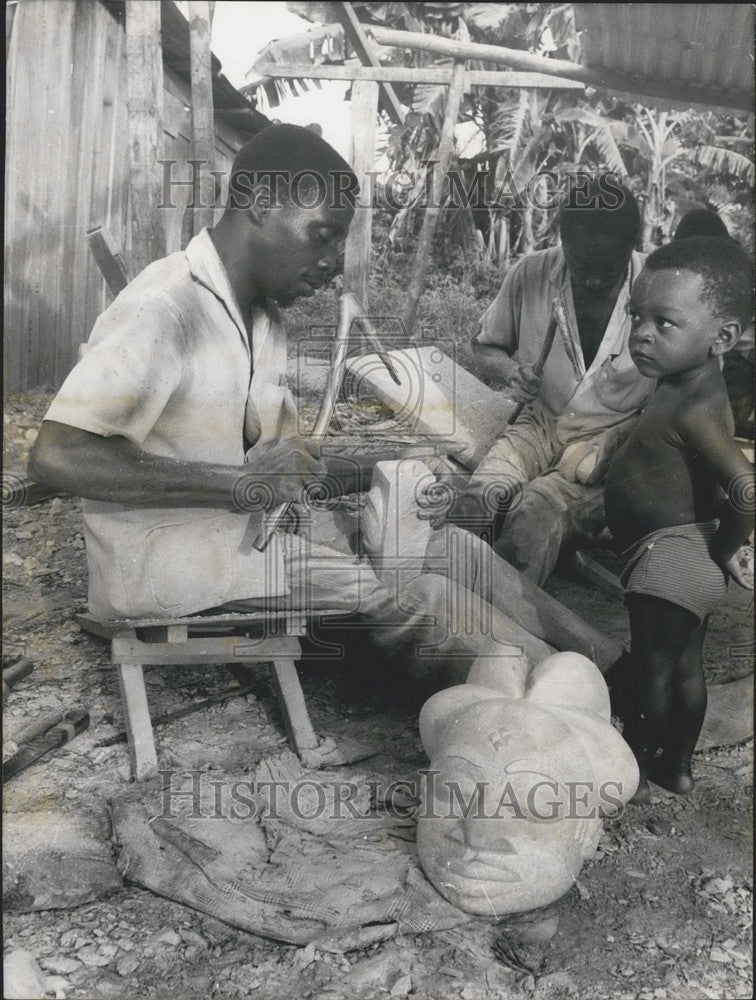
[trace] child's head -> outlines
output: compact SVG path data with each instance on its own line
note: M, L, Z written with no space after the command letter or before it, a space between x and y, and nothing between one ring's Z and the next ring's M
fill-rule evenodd
M700 235L674 241L658 249L647 258L645 266L649 271L670 270L683 270L702 276L705 300L718 318L735 318L743 327L751 320L753 312L753 272L750 260L739 244L730 238Z
M747 255L734 240L711 237L692 237L668 244L651 254L632 290L629 308L632 319L630 350L637 367L645 376L656 377L683 372L702 365L710 358L723 354L735 345L743 328L751 321L753 310L752 268Z

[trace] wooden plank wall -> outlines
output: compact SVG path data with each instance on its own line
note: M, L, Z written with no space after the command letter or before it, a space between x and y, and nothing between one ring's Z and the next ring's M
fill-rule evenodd
M4 352L6 393L14 393L38 387L59 387L77 359L79 344L87 338L95 320L111 299L88 248L85 234L92 225L105 225L130 259L125 40L123 28L97 0L26 0L15 8L7 64L5 239L5 327ZM176 177L188 177L187 159L191 157L190 84L165 67L163 157L180 161L174 169ZM168 251L180 249L183 213L189 189L175 189L176 209L162 211ZM216 170L226 170L246 137L219 123L216 132Z

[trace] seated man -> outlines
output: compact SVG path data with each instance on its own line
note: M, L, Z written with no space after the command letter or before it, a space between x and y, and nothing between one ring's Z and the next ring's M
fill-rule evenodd
M466 563L451 560L400 589L380 582L368 564L298 534L277 532L264 552L253 546L267 507L303 499L303 490L325 474L325 464L316 459L298 434L294 402L285 382L287 342L278 309L314 292L334 265L336 250L351 221L357 180L344 160L312 130L279 124L263 130L238 153L232 168L229 205L213 231L203 230L182 250L150 265L131 282L97 321L84 356L69 376L48 411L30 458L30 474L37 480L82 497L89 568L89 609L100 617L183 616L235 602L283 602L287 608L337 608L359 613L380 651L428 676L438 671L438 683L464 678L471 658L499 653L502 639L543 651L544 644L491 608L495 629L470 620L449 627L455 637L443 656L427 655L423 616L430 615L442 630L453 608L464 614L466 579L488 595L506 592L501 575L514 572L489 558L486 573L476 567L481 552L473 547ZM550 642L568 635L561 621Z
M500 537L494 540L495 550L530 579L541 586L551 573L562 545L600 532L604 524L601 482L607 463L656 383L638 374L627 350L629 323L625 310L630 289L644 258L633 250L640 232L640 214L632 193L620 185L604 189L592 181L587 190L575 191L559 212L561 246L539 251L519 261L506 276L499 294L482 318L480 331L471 341L481 374L490 384L506 385L512 377L513 359L520 363L509 392L529 404L479 465L457 510L455 521L494 514L482 508L496 494L510 502ZM541 352L556 298L567 323L560 323L540 379L533 376L532 367Z

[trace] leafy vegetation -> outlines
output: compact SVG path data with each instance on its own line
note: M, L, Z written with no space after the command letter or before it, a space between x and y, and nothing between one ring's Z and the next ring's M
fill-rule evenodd
M463 99L460 122L471 126L481 151L472 156L458 155L452 166L472 181L479 171L486 175L487 207L458 209L450 229L469 262L506 266L510 258L554 243L555 209L535 206L530 198L514 205L511 198L496 198L506 177L505 193L523 189L544 171L608 170L619 174L637 194L644 215L643 250L668 240L680 216L694 206L718 210L733 235L752 249L754 164L749 157L753 138L745 118L711 112L672 112L644 106L594 91L476 88ZM484 42L577 61L581 49L571 3L445 3L357 2L353 6L362 23L440 35L462 41ZM425 181L423 164L436 150L445 111L445 86L396 84L397 96L408 109L404 124L387 126L386 155L390 170L407 170L416 180L405 207L392 213L383 233L384 245L398 251L418 226ZM290 8L321 26L333 18L327 3L289 3ZM409 66L449 64L426 52L395 50L389 60ZM470 68L491 68L489 64L471 59Z

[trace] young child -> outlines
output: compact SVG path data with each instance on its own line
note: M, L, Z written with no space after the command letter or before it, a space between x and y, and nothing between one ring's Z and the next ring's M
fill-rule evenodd
M753 469L733 439L734 423L718 358L732 348L753 314L752 270L747 256L735 241L711 237L699 237L671 243L652 253L634 285L628 307L631 317L630 354L641 375L659 379L658 388L609 468L605 489L607 523L627 560L623 580L632 636L629 660L631 694L625 706L623 735L636 756L642 777L634 802L649 799L648 780L682 795L692 791L691 758L704 719L707 699L702 663L702 646L709 613L724 596L728 577L753 590L753 575L740 562L738 551L752 530Z

